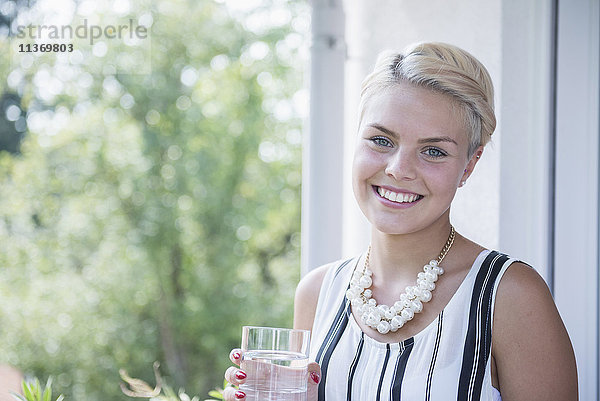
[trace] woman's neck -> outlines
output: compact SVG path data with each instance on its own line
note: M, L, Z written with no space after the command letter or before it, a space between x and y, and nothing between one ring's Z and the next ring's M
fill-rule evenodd
M423 265L433 259L437 258L448 239L451 227L449 220L446 219L417 232L406 234L386 234L372 229L371 250L369 264L371 269L378 280L391 281L414 279L418 272L422 271Z

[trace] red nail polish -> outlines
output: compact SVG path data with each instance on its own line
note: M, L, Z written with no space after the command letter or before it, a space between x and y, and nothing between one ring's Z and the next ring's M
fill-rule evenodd
M241 358L241 356L240 352L236 352L231 355L236 359L236 360Z
M247 377L246 373L240 370L235 374L235 376L238 380L242 380L246 378Z
M315 372L311 372L310 375L311 378L317 385L320 381L320 376Z
M240 391L236 391L235 393L235 397L238 399L242 399L246 397L246 394L244 392Z

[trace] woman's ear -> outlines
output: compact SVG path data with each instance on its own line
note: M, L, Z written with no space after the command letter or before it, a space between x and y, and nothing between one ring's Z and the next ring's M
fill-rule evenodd
M465 185L466 181L473 171L483 152L484 147L483 146L479 146L473 154L468 162L466 166L463 174L460 181L459 187L461 187Z

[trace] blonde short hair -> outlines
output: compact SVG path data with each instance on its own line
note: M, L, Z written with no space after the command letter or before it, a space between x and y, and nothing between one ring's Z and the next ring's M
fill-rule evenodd
M484 65L469 53L455 46L443 43L420 43L409 46L404 52L386 52L379 55L375 68L363 81L359 111L359 125L362 120L366 104L372 96L401 82L406 82L446 94L455 100L465 120L469 141L468 157L471 157L477 148L488 143L496 126L496 120L494 112L493 85L489 74Z

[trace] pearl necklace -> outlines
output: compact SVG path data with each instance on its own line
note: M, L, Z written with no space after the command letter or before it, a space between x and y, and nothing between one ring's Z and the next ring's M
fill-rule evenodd
M444 269L439 265L450 250L455 238L455 229L451 226L450 234L446 243L436 260L432 260L424 266L423 272L418 272L417 285L406 287L405 292L400 295L400 300L395 302L393 306L378 305L376 300L372 297L372 292L369 288L372 284L372 271L368 268L371 246L369 246L362 272L354 271L350 286L346 293L346 297L351 303L357 314L365 324L383 334L390 332L395 332L412 319L416 313L420 313L423 309L423 303L429 302L432 298L432 292L435 288L435 283L440 275L444 274Z

